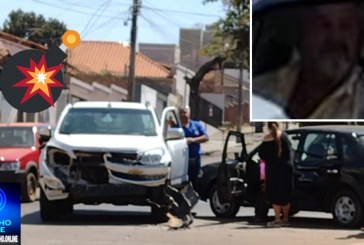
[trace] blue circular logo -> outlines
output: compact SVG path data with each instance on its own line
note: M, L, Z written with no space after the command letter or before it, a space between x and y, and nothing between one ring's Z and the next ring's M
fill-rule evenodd
M0 210L1 212L4 208L6 204L6 196L4 191L0 188Z

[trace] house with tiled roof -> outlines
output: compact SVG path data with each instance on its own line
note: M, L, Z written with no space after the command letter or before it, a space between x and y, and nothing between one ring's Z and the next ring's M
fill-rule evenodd
M67 51L68 56L67 61L67 73L71 75L70 88L71 94L75 99L86 100L90 100L99 99L97 95L93 94L92 91L88 92L86 87L91 88L95 82L107 89L112 89L113 85L120 87L119 91L125 91L119 97L111 96L113 100L126 100L127 96L127 92L129 65L130 47L128 44L120 42L90 41L82 41L78 47ZM173 95L175 92L175 81L171 72L167 67L153 60L141 53L137 51L135 66L136 67L135 74L135 95L137 101L144 102L147 100L160 112L165 106L178 103L178 98ZM87 84L87 86L80 87L81 81Z
M127 100L127 84L128 77L130 48L128 44L117 42L87 41L82 41L78 47L67 51L68 56L64 66L65 79L64 80L66 87L55 105L43 113L22 113L18 112L5 101L0 92L0 122L31 121L49 121L54 124L67 103L80 100L117 101ZM166 105L176 105L181 98L174 95L175 91L175 81L168 66L165 66L151 59L139 52L136 56L136 79L135 91L136 99L142 102L149 101L160 113ZM47 51L47 47L4 32L0 32L0 71L8 58L20 51L28 49L37 49L43 51Z

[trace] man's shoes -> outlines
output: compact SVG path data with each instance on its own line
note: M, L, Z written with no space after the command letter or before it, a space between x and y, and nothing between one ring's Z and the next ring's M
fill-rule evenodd
M167 214L166 214L169 219L168 224L169 228L174 229L178 229L183 227L183 223L184 223L182 220L168 212Z
M182 219L179 218L175 216L170 213L168 213L166 214L169 219L168 224L169 228L174 229L187 228L193 223L193 219L192 215L189 214L187 215Z

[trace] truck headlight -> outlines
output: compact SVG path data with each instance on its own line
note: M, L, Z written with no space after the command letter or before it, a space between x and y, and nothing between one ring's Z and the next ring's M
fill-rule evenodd
M140 157L140 162L143 164L147 164L145 165L152 164L157 164L162 162L162 159L164 155L164 150L161 148L157 148L155 149L149 150L142 153Z
M14 162L12 162L2 163L0 169L3 171L18 171L20 168L20 162L18 161Z
M45 159L48 164L52 163L53 164L64 165L69 166L71 163L71 158L66 151L53 147L48 147L46 150L46 152Z

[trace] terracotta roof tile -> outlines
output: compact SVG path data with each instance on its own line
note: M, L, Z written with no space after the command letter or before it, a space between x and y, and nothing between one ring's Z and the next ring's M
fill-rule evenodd
M9 41L23 45L27 47L35 49L39 49L45 51L47 50L47 47L44 46L35 42L27 40L17 36L11 34L6 32L0 31L0 38L5 39Z
M107 71L114 75L125 76L128 72L129 58L130 50L130 46L124 46L117 42L93 41L82 41L80 45L76 48L68 51L69 58L68 63L75 67L80 71L84 73L101 73ZM141 53L137 53L136 58L136 69L135 73L136 77L146 77L163 78L170 77L170 71L161 65Z

